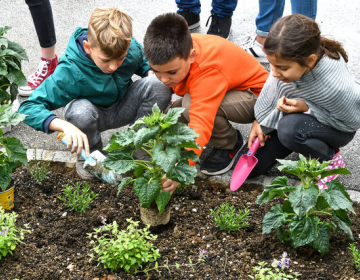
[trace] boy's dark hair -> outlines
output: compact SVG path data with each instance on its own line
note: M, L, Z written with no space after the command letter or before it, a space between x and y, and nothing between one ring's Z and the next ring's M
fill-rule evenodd
M264 52L269 55L274 55L281 59L294 61L305 67L306 65L306 60L311 54L315 54L320 58L325 55L337 60L342 56L347 63L348 59L347 54L339 42L322 37L319 27L316 22L312 19L300 14L293 14L279 19L271 28L264 44Z
M168 13L156 17L150 24L147 29L144 39L144 54L151 63L155 65L161 65L169 62L177 57L184 59L188 58L193 45L191 35L186 20L181 15L174 13Z

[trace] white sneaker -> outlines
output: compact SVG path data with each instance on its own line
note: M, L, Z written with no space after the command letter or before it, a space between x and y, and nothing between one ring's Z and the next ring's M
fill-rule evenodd
M267 59L266 55L263 50L263 45L261 45L256 39L249 38L245 44L241 47L244 49L250 54L256 58L259 62L264 63L269 63L268 59Z

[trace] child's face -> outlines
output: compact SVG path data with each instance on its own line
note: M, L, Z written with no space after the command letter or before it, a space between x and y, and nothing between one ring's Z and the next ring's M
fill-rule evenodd
M110 74L117 70L120 67L124 60L127 54L127 50L126 49L125 53L118 58L117 59L109 58L102 52L100 48L96 47L97 48L91 48L87 43L86 45L84 40L85 52L86 50L86 52L102 72L106 74Z
M151 67L155 73L156 77L168 87L174 87L176 86L185 79L189 72L191 64L194 62L196 56L194 48L192 49L188 58L184 59L177 57L167 63L160 65L155 65L149 62Z
M303 66L296 62L288 60L284 60L280 58L275 57L275 55L267 55L267 57L271 65L272 75L276 78L286 83L289 83L297 80L301 77L306 74L310 71L309 67Z

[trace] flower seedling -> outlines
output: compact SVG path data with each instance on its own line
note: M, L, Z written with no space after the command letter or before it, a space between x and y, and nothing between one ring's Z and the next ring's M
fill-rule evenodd
M204 249L199 248L199 252L198 259L199 262L205 262L208 257L208 251Z
M118 173L121 174L134 169L134 178L130 177L124 177L117 191L120 192L128 183L133 183L134 190L140 201L141 206L145 208L150 208L155 201L160 214L163 212L171 197L170 192L162 190L161 183L165 177L178 182L186 184L192 184L196 175L196 170L195 166L190 166L187 160L198 161L198 156L190 149L195 149L199 148L195 141L198 135L188 126L182 123L178 123L178 119L185 108L171 108L166 115L161 113L159 107L155 104L152 109L152 115L138 119L130 129L117 131L111 138L105 150L110 152L104 161L104 165ZM134 148L143 150L150 156L150 160L138 160L133 158Z
M215 209L210 209L211 212L213 216L215 222L220 229L225 231L229 233L229 232L238 230L239 228L246 227L249 225L247 221L250 217L250 210L246 209L244 211L240 210L237 213L237 209L233 206L230 206L228 202L226 204L222 204L218 209L214 210Z
M50 162L45 162L44 163L43 158L41 153L41 158L39 162L36 158L36 153L37 149L35 147L34 149L34 160L29 163L29 171L31 175L36 181L37 182L41 182L52 172L50 171L49 170Z
M69 207L73 210L80 213L85 213L86 210L93 201L97 196L94 192L89 190L89 185L87 182L83 187L80 183L76 182L73 186L66 184L64 189L63 192L65 196L64 198L60 196L59 197L60 200L64 202L65 205Z
M102 219L103 226L97 229L92 233L88 234L88 238L92 239L90 243L94 246L92 249L97 255L97 260L104 265L104 268L108 268L113 272L123 268L128 273L136 274L143 266L143 264L156 261L160 257L159 250L149 241L157 239L157 236L149 233L149 225L142 229L138 229L139 223L134 221L131 218L126 220L129 224L126 230L120 230L116 221L106 225L106 220ZM95 258L94 254L90 254L91 260Z
M4 257L9 253L12 254L18 244L21 243L24 238L24 234L32 232L28 228L27 224L24 225L25 229L17 228L16 223L17 215L15 212L9 213L5 213L5 210L0 206L0 261Z
M252 271L256 272L255 276L250 275L248 276L252 279L271 280L292 279L297 280L296 276L297 277L301 275L301 274L295 272L293 273L285 272L285 269L289 269L290 258L287 257L287 253L285 251L281 257L281 260L279 261L275 259L274 260L271 265L272 268L267 267L267 263L265 262L258 262L259 266L252 267Z
M269 185L265 187L264 191L257 199L257 203L262 205L278 197L284 197L283 205L277 204L273 206L265 216L263 220L263 234L270 233L272 229L275 229L279 238L283 243L290 244L296 248L300 246L309 245L317 249L322 255L329 251L330 241L330 230L342 230L353 240L351 228L351 221L348 215L348 210L355 214L350 197L342 184L338 181L334 180L326 184L327 188L321 191L317 185L320 179L334 174L349 174L350 172L344 168L339 168L331 170L327 170L329 161L321 163L314 159L307 160L304 156L300 155L300 161L278 160L282 165L277 168L281 171L285 171L298 177L301 181L300 185L294 186L289 186L287 176L278 177Z
M352 243L349 248L352 252L353 257L354 261L355 269L358 271L360 271L360 255L359 250L355 247L356 246Z

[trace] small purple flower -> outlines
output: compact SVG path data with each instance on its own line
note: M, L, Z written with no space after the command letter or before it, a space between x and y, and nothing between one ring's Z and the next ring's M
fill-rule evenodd
M101 222L104 226L107 220L105 217L101 216Z
M199 248L199 254L198 259L204 259L208 258L208 255L206 254L208 251L204 249Z
M287 253L285 252L284 251L281 257L281 263L280 267L286 267L284 268L289 269L290 258L287 258Z
M9 229L4 227L2 227L2 231L1 231L0 235L6 237L8 233Z

